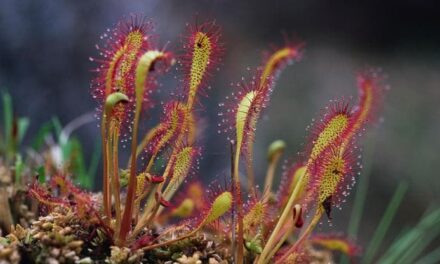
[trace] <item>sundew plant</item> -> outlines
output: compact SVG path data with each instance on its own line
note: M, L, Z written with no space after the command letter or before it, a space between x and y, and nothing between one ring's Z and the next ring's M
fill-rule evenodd
M209 94L210 78L217 70L228 65L221 65L222 55L227 51L222 41L222 30L214 21L189 25L183 37L180 51L173 52L162 46L151 21L139 15L132 15L104 33L97 47L98 53L89 58L96 66L93 70L94 77L91 83L91 95L96 100L101 142L102 170L98 173L102 180L102 192L94 193L82 189L73 183L74 172L67 169L50 171L42 181L40 175L29 177L28 194L34 209L40 217L26 228L20 225L13 226L9 235L1 240L0 257L14 263L33 261L40 263L159 263L332 263L344 256L341 261L356 261L362 253L353 240L336 233L323 234L316 228L320 222L332 219L332 209L343 207L362 170L362 136L372 125L377 124L387 84L381 69L369 68L357 72L357 96L331 99L308 128L304 146L299 155L289 158L281 176L275 170L280 166L286 146L283 140L274 140L267 152L268 165L263 183L256 183L254 163L254 145L258 123L263 113L270 105L270 97L283 70L294 63L300 65L305 44L286 41L284 45L267 51L261 64L252 72L253 76L230 87L213 87L213 89L232 89L224 102L219 102L219 120L217 137L228 143L225 151L230 154L230 163L224 165L231 174L210 184L198 175L198 166L205 154L199 139L203 132L200 120L203 116L203 95ZM178 72L179 84L168 97L168 102L159 104L153 99L162 77L171 74L169 70L175 68ZM366 262L371 262L377 249L373 246ZM394 258L399 251L391 251L384 258ZM129 156L121 155L123 145L128 148ZM379 246L383 237L375 237L375 245Z

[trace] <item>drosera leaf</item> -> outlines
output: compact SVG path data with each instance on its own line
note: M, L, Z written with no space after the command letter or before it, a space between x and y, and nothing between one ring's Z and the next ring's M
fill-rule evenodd
M306 195L307 203L318 196L317 192L321 188L318 186L326 186L329 181L321 178L326 174L326 165L324 161L328 161L330 155L335 157L338 152L344 153L339 161L344 161L344 165L340 169L350 168L352 158L352 154L354 142L350 139L353 125L352 118L349 104L343 100L338 101L331 101L330 106L326 107L324 113L317 124L314 125L308 140L308 145L306 148L306 155L308 159L306 163L306 169L302 177L302 181L299 185L305 184L309 190ZM292 206L293 201L289 200L287 207ZM328 196L326 202L331 202L332 197ZM348 177L340 177L342 181ZM323 204L324 200L320 199L320 204ZM341 142L347 142L343 147Z
M346 138L352 130L351 127L351 123L352 117L349 104L343 100L331 102L330 106L326 108L326 110L320 122L317 123L312 130L311 136L308 141L309 143L309 149L307 152L309 155L308 167L319 158L318 157L338 141Z
M208 211L203 218L199 223L193 230L186 234L174 239L168 240L162 243L150 245L142 248L145 251L172 244L195 235L198 232L205 226L211 224L217 220L225 214L232 208L233 198L232 193L228 191L224 191L217 196L212 203Z
M136 157L138 142L137 144L139 124L143 101L150 95L144 96L149 73L153 70L156 63L161 60L165 61L167 66L172 63L170 54L155 50L151 50L143 54L139 59L135 72L135 96L136 103L133 124L131 148L130 161L130 172L125 205L118 239L118 243L123 244L125 241L130 228L130 223L134 209L137 180L136 175Z
M310 238L310 242L313 244L318 245L333 251L338 251L348 256L352 257L360 253L360 250L357 245L354 244L354 242L341 235L337 234L317 234L319 235L315 235Z
M198 155L200 155L201 149L193 146L185 146L178 149L178 150L173 160L172 170L171 177L168 184L163 193L165 198L169 201L178 189L184 180L188 177L193 166L196 161Z
M330 214L333 206L340 207L343 202L349 194L349 191L353 185L357 170L355 155L354 148L356 147L344 148L340 145L338 146L333 146L321 157L315 172L317 175L315 181L310 183L308 187L312 195L316 195L317 204L323 206L327 213L328 218L331 219ZM316 194L314 194L314 188L316 188Z
M303 175L298 179L299 183L290 194L285 206L265 246L261 255L260 262L265 259L276 242L275 240L289 216L294 203L298 198L303 185L309 186L316 186L320 179L315 172L317 161L322 155L327 153L329 149L335 146L347 136L351 130L351 115L349 110L349 106L345 101L341 101L331 102L330 107L326 107L325 111L319 122L315 125L308 141L309 143L306 152L308 159L306 163L306 168ZM317 224L321 215L323 207L319 206L312 221ZM313 192L308 192L307 197L316 197L315 191L319 188L312 188ZM299 245L293 245L290 250L285 253L283 258L287 257L289 251L293 251ZM304 238L308 237L305 231L302 236ZM298 240L296 244L303 242Z
M91 58L93 62L95 60L99 63L100 70L97 70L98 75L93 83L95 87L94 88L97 94L96 96L103 97L98 99L104 99L117 89L127 94L127 79L137 60L137 57L152 46L152 40L151 31L153 30L152 23L141 16L136 15L132 15L129 19L119 22L114 29L111 30L111 34L104 34L102 38L105 38L106 42L103 47L98 49L102 57L98 59Z
M242 98L238 105L236 117L236 143L237 153L236 160L240 153L247 126L249 126L248 122L252 122L253 116L252 118L253 111L252 107L255 107L254 103L257 96L257 91L250 91Z
M263 70L260 77L260 89L272 89L273 83L278 76L280 72L284 69L285 65L289 64L290 62L300 60L302 52L303 44L297 44L295 45L286 45L273 51L265 62Z
M256 90L252 90L247 93L244 96L239 102L237 106L235 120L236 138L235 153L233 156L233 170L232 177L233 177L235 192L234 190L235 200L234 209L237 212L234 221L236 221L238 227L237 234L237 245L238 243L236 258L237 263L242 263L243 259L243 208L241 194L241 186L239 174L240 153L241 155L245 134L247 129L254 127L257 121L260 109L261 106L259 104L262 98ZM236 244L233 244L232 248L235 248Z
M261 226L267 219L268 213L269 211L267 200L265 196L263 196L262 199L253 201L254 202L250 203L245 213L244 214L243 220L243 224L244 236L248 236L257 229L258 230Z
M219 43L220 35L220 28L213 22L208 22L198 25L190 25L186 42L184 45L185 53L182 59L182 63L185 69L186 80L185 80L188 91L188 95L187 104L189 111L192 109L198 93L209 75L210 70L218 64L222 51L221 44Z
M275 175L276 169L279 161L286 147L286 143L284 141L280 140L275 140L277 141L272 142L269 147L268 149L267 158L269 164L267 170L266 177L265 175L264 191L270 192L267 198L272 195L272 186Z
M284 151L286 147L286 143L282 140L277 140L273 142L272 142L269 147L268 149L267 158L269 162L272 162L275 156Z
M381 71L377 69L370 69L362 72L357 75L358 97L358 102L353 108L351 112L352 116L352 127L342 144L344 145L348 144L352 137L360 133L365 126L377 122L379 110L381 106L385 90L389 89L389 86L384 83L385 77Z
M225 191L216 197L213 203L209 212L205 218L200 225L208 225L222 216L231 209L232 205L233 198L231 192Z
M105 110L104 115L106 118L110 117L112 111L115 106L119 103L126 103L130 100L129 99L124 93L118 92L117 92L110 94L106 99L105 106Z
M164 52L156 50L151 50L144 53L139 59L135 72L135 87L136 105L136 109L141 109L142 101L146 99L145 96L145 91L147 84L149 73L153 70L155 66L160 60L164 61L167 66L173 64L174 60L172 60L171 54ZM138 112L138 110L135 111Z
M296 162L286 167L281 180L277 194L277 201L279 205L279 210L283 209L289 198L289 196L293 191L296 185L300 184L298 198L295 200L301 200L304 196L306 188L305 181L300 181L300 178L305 174L306 168L304 162Z
M194 210L195 204L193 200L189 198L186 198L175 208L172 210L171 215L176 217L185 218L183 217L188 217L192 214Z
M163 111L165 116L162 119L158 126L154 127L153 133L149 137L150 132L146 135L149 136L148 141L149 149L146 149L151 152L150 160L147 165L145 171L149 172L151 168L154 164L155 160L160 152L165 148L173 143L174 143L174 139L178 138L184 132L186 115L187 111L185 106L181 103L177 101L172 101L164 105Z

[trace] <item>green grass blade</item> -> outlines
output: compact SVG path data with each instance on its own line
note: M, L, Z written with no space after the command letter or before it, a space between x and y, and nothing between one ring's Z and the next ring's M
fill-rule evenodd
M57 142L59 143L59 141L62 131L63 128L60 121L57 117L52 117L52 123L53 127L55 130Z
M417 226L410 229L402 236L398 240L392 244L388 250L384 255L379 261L379 263L399 263L398 260L408 251L412 249L410 248L416 247L416 250L420 250L419 245L416 243L421 240L428 239L430 235L426 236L426 234L434 233L439 234L438 226L440 223L440 208L426 216L423 216L417 225ZM413 256L416 258L417 256Z
M53 128L53 123L51 122L47 122L41 126L32 141L32 143L31 145L33 149L37 151L40 150L44 143L45 138L50 134Z
M46 183L46 179L45 170L44 166L40 166L40 167L36 169L36 172L38 176L38 180L40 184L44 184Z
M417 239L419 235L418 230L415 229L417 228L413 228L408 231L408 232L395 242L394 242L388 250L380 260L381 262L388 263L395 263L399 257L402 252L408 248L410 244L415 242Z
M13 116L12 100L10 96L7 92L2 93L3 112L3 116L4 136L4 143L3 147L5 152L7 153L7 158L11 158L9 153L12 142L12 138Z
M398 245L395 249L393 254L391 254L391 259L396 259L397 262L402 264L409 263L414 263L419 256L431 243L434 239L438 238L440 234L440 230L438 227L440 224L440 210L438 210L433 212L427 216L422 217L417 226L409 231L407 236L402 241L404 242L396 244Z
M372 262L377 252L380 247L383 240L396 213L408 188L408 182L401 182L397 188L383 216L375 232L365 253L363 263L367 264Z
M413 243L411 247L403 253L400 259L399 263L405 264L406 263L411 264L409 263L414 263L414 262L420 255L431 243L434 239L438 237L440 228L437 228L437 232L436 233L433 229L431 233L427 230L423 230L425 231L423 232L415 243Z
M101 155L101 149L102 151L101 145L101 141L98 140L95 145L94 149L89 166L87 173L88 176L91 180L91 186L89 187L93 188L94 186L94 180L96 176L98 170L99 162Z
M432 251L422 258L416 262L414 263L417 264L433 264L440 263L440 247Z
M11 135L12 129L13 115L12 102L11 98L9 94L5 92L5 93L2 94L3 108L3 122L4 128L5 142L9 142Z
M19 145L22 141L24 137L29 126L29 124L30 122L28 118L19 118L17 122L18 130L18 143Z
M92 180L88 177L86 168L85 163L85 159L83 153L82 145L77 138L69 138L67 142L61 146L63 155L63 161L69 165L69 171L71 171L74 177L76 183L80 184L82 187L90 189Z

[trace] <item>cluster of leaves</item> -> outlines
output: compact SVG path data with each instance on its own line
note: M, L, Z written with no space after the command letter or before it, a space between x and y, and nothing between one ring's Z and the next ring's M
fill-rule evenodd
M257 68L251 82L238 84L219 114L231 141L231 186L225 188L214 184L206 188L198 181L188 180L196 169L202 151L197 141L200 128L197 113L197 103L209 76L220 60L223 49L220 43L220 30L213 22L189 27L183 46L184 54L177 56L158 47L151 22L137 16L132 16L104 34L102 38L106 40L103 46L98 48L101 57L90 59L97 62L96 77L92 82L93 96L98 102L98 115L101 121L103 171L102 176L103 187L101 200L79 189L63 173L53 173L45 186L37 183L31 185L29 192L49 212L61 207L76 212L79 218L93 217L113 245L147 253L172 246L179 242L192 238L202 231L227 248L233 263L297 263L318 261L329 262L333 260L332 251L339 251L349 256L358 254L359 250L351 241L338 235L312 233L325 214L331 219L331 210L342 205L349 193L361 168L359 161L359 140L368 125L376 122L385 86L383 75L377 70L369 69L358 74L357 79L359 95L356 103L344 99L332 100L312 125L306 146L298 161L288 163L278 188L274 188L276 171L286 147L283 141L277 140L269 147L267 171L263 190L256 187L253 165L253 146L257 124L263 110L267 107L278 76L286 66L301 59L303 45L289 43L268 53L261 66ZM154 106L153 94L158 86L157 79L177 62L181 65L182 85L179 93L167 103L162 105L162 116L157 124L144 131L143 124ZM120 165L120 142L131 145L126 167ZM421 222L421 231L410 232L402 238L400 244L409 245L424 230ZM71 153L76 144L60 136L63 153ZM391 249L384 259L399 259L398 251ZM82 179L86 173L81 169L75 172ZM426 218L433 224L438 222L434 216ZM373 239L377 247L381 240L380 236ZM373 246L368 255L373 257L376 250ZM242 178L246 178L247 185L242 184ZM244 164L245 174L240 169Z
M236 142L235 157L233 174L236 199L240 199L239 159L241 155L245 155L249 191L261 206L262 210L249 209L243 216L240 202L236 203L237 209L237 234L239 243L236 258L238 263L242 263L243 253L240 244L244 237L246 243L260 241L255 259L256 263L265 263L271 261L275 255L276 263L291 263L297 261L304 261L311 257L310 244L326 245L330 248L335 247L351 255L356 252L347 240L325 237L309 239L311 233L325 212L329 219L332 208L342 204L349 192L359 169L359 164L356 160L359 150L357 146L358 137L368 123L374 122L383 87L382 77L377 71L369 70L358 74L359 100L353 108L350 101L344 99L334 100L324 110L320 118L312 126L306 147L298 162L294 163L286 172L276 196L272 192L274 172L286 144L277 140L269 149L269 166L262 195L258 195L259 191L253 186L252 144L260 111L266 107L270 93L273 88L275 78L287 60L301 53L292 48L288 53L285 48L276 51L256 74L248 88L236 96L236 109L233 113ZM248 216L259 220L259 231L251 233L255 237L249 237L240 226L249 223L245 221ZM281 248L288 238L304 225L303 215L312 215L311 219L295 242L291 245Z
M176 238L162 242L150 237L141 237L145 230L151 230L161 208L171 207L170 201L175 191L187 176L200 150L194 146L197 122L194 112L194 104L200 89L204 85L210 68L216 64L220 49L218 30L213 24L205 24L191 28L184 47L185 53L179 62L183 65L183 76L184 92L181 97L164 106L164 118L148 132L138 146L139 126L143 110L151 108L152 100L151 95L155 88L157 75L164 72L174 61L172 53L157 49L151 34L152 23L133 17L130 21L121 23L107 34L107 45L101 50L102 58L97 60L100 64L93 84L95 97L100 104L103 161L103 205L104 221L113 232L113 240L116 245L139 245L139 239L148 243L142 249L147 250L168 245L191 236L215 220L222 223L225 239L231 241L236 263L243 263L245 255L249 259L255 258L259 264L269 261L292 232L303 224L303 215L315 210L314 216L297 241L278 257L278 262L300 258L309 235L321 218L323 211L330 217L331 208L342 203L357 172L355 159L358 149L355 143L359 134L368 122L372 122L383 86L381 75L374 71L360 73L358 79L360 93L358 105L352 109L349 102L339 99L326 108L320 120L315 124L301 162L286 180L287 190L281 190L277 198L273 198L271 191L274 169L284 146L274 146L271 156L271 171L267 178L264 194L254 186L253 157L253 144L257 123L262 111L267 107L277 77L286 65L300 59L302 46L287 44L268 55L262 67L258 68L251 83L242 85L240 91L234 93L232 107L225 112L231 116L235 137L233 144L232 189L221 192L201 207L207 208L189 232ZM128 178L125 192L121 181L118 150L120 139L128 136L131 141L131 153L127 170L122 173ZM252 198L247 207L243 208L240 174L240 158L245 155L249 192ZM232 224L218 219L233 206ZM139 166L138 154L146 152L148 162ZM164 166L158 169L154 165L159 157ZM261 253L258 257L252 253Z

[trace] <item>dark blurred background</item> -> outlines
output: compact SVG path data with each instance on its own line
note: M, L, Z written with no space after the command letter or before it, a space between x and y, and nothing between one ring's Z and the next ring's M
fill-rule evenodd
M141 13L155 21L161 45L169 41L168 49L180 50L179 36L185 32L185 23L215 19L222 28L222 39L226 52L220 69L210 81L209 97L201 101L206 112L199 113L209 124L203 139L204 153L199 175L207 182L216 177L222 177L228 169L228 153L225 134L217 135L218 103L234 89L229 85L248 75L246 68L257 66L261 61L261 53L273 44L283 44L283 32L307 43L303 60L287 68L280 78L271 100L271 106L265 113L258 127L255 154L257 175L261 178L266 166L266 148L274 139L284 139L289 146L286 157L296 155L302 148L306 134L305 128L329 100L341 96L356 96L355 73L369 65L381 67L387 75L391 89L387 94L381 124L369 131L366 141L373 145L369 169L370 185L359 237L361 244L368 241L397 185L401 180L407 180L410 187L392 228L388 241L405 225L413 225L430 205L437 207L440 199L440 139L440 33L440 18L435 1L269 1L228 1L224 0L200 1L168 1L164 0L136 1L101 0L97 1L68 1L2 0L0 4L0 88L9 91L13 98L17 115L31 117L29 136L35 132L40 125L57 115L64 124L83 114L94 110L96 104L91 97L89 83L94 74L90 71L97 65L89 61L90 56L98 57L94 44L101 44L99 35L129 13ZM74 132L84 143L88 158L95 142L100 140L96 122ZM351 209L353 194L344 206L344 210L334 214L333 229L345 231ZM177 84L171 76L162 79L165 84L156 99L164 101Z

